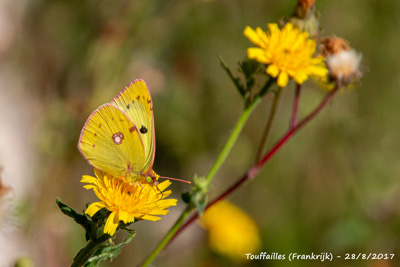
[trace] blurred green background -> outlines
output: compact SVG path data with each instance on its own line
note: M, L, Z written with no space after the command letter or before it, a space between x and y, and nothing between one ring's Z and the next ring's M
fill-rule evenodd
M242 110L242 101L219 64L218 54L235 70L237 61L246 56L246 48L253 45L241 34L245 26L262 27L292 13L297 1L248 0L180 1L149 0L145 1L53 0L3 0L0 4L0 163L3 167L2 180L13 189L11 196L1 201L0 224L0 260L6 267L20 257L27 256L38 266L68 266L77 252L85 243L83 230L59 211L55 203L56 197L81 212L87 203L96 200L94 193L84 190L79 180L83 174L93 174L93 170L82 157L76 147L81 129L89 114L100 105L109 101L134 79L141 78L145 80L153 96L157 147L154 168L161 175L191 180L194 174L206 174ZM396 253L395 261L369 261L297 262L290 266L395 266L400 264L400 181L399 177L400 125L398 117L400 73L400 2L396 0L339 0L335 1L319 0L316 5L321 14L322 36L335 35L348 39L352 46L363 54L363 78L361 86L338 95L328 108L290 141L267 165L256 179L232 195L229 200L241 207L255 220L262 234L262 251L285 253L331 252L342 257L346 253ZM236 262L210 251L207 245L207 232L195 223L175 240L154 262L154 266L286 266L288 261L250 261ZM241 176L253 162L272 99L267 96L248 122L233 151L214 181L210 197L214 197ZM103 262L102 266L134 266L150 252L178 217L184 206L181 200L160 222L135 222L136 237L111 264ZM293 83L285 92L272 136L272 144L287 129L293 94ZM309 81L304 87L299 115L304 115L319 103L325 92ZM185 184L175 182L172 186L174 197L180 199L181 192L189 187Z

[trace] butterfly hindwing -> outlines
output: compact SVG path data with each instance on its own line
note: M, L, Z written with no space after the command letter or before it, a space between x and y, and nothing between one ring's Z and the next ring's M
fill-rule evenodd
M152 167L154 159L155 149L154 119L153 112L153 105L150 93L144 81L139 79L130 84L116 97L111 102L111 104L124 111L134 124L137 126L139 134L143 142L145 156L145 160L143 168L143 172L145 172Z
M141 171L145 163L145 153L143 143L139 131L136 126L122 110L110 104L105 104L93 112L88 119L81 133L79 141L78 147L81 152L89 162L93 166L116 177L120 177L129 173L136 177Z

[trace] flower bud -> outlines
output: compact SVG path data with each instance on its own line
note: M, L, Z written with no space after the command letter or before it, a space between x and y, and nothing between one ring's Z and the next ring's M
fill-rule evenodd
M287 19L287 21L293 24L297 28L308 33L312 37L317 36L319 31L319 15L315 8L315 4L316 0L299 0L292 16Z

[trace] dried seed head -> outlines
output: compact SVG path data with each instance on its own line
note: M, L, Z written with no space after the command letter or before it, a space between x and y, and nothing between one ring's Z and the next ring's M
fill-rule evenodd
M346 40L336 37L329 37L322 40L321 43L323 45L322 52L326 60L326 64L329 71L328 75L329 81L338 81L344 86L354 83L359 81L362 75L360 68L360 64L362 57L362 55L351 48Z

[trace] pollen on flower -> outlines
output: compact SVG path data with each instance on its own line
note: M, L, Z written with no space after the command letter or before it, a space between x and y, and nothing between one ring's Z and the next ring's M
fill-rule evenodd
M261 244L258 227L255 223L246 213L236 206L226 201L220 201L208 209L206 211L202 217L201 223L209 232L209 244L211 249L217 252L230 257L235 260L244 259L245 253L252 253L257 251Z
M114 234L120 221L126 223L130 223L136 220L145 220L156 221L162 219L156 215L165 215L169 212L168 208L172 206L176 206L177 199L164 199L171 194L171 190L164 191L171 183L169 180L159 183L156 188L153 184L144 183L140 185L134 185L116 177L114 177L100 170L95 169L95 177L84 175L80 181L85 184L84 189L92 189L100 201L90 204L86 210L85 213L91 216L95 215L100 209L105 208L111 212L107 219L104 229L104 233Z
M286 86L290 78L294 79L298 84L302 84L311 76L320 77L324 77L328 72L324 64L324 60L323 56L314 57L316 50L316 43L313 39L308 39L308 32L302 32L298 29L293 27L293 24L288 23L280 30L277 24L268 24L269 33L265 32L259 27L254 30L248 26L244 29L244 35L252 42L259 47L248 48L247 52L249 59L254 59L261 63L267 64L266 73L277 79L278 86L282 87Z

